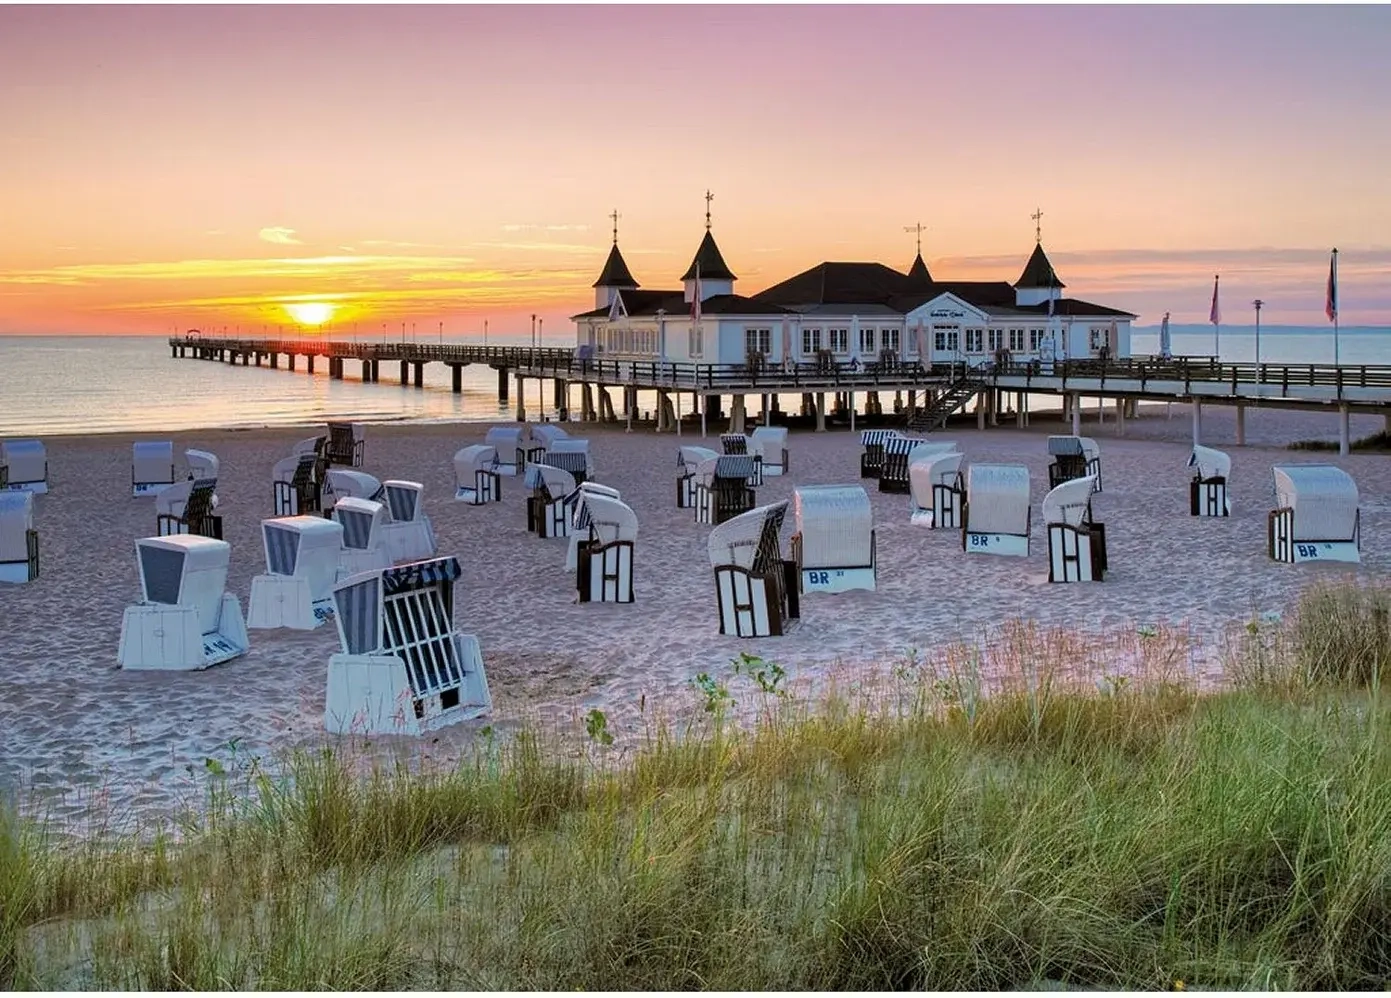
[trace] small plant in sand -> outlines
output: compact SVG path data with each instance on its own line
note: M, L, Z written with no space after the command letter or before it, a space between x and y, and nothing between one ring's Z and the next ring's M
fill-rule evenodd
M704 697L703 709L705 713L712 714L721 713L726 705L733 702L733 698L726 685L705 672L701 672L692 681L693 688Z
M591 741L601 745L608 746L613 744L614 738L608 726L608 721L605 712L597 708L592 708L585 717L585 725L586 733Z
M789 694L781 685L786 677L786 671L776 663L768 662L759 656L743 652L731 662L734 675L746 675L753 679L763 693L786 699Z

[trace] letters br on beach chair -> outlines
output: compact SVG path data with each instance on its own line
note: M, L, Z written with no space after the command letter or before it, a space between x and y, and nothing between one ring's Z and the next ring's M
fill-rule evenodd
M1094 492L1102 491L1100 456L1099 447L1092 438L1066 435L1048 436L1048 451L1054 458L1049 467L1049 487L1054 488L1063 482L1087 476L1094 477Z
M909 478L913 507L910 517L911 524L932 529L958 529L962 528L965 491L961 470L964 457L960 452L932 452L922 457L910 456Z
M966 552L1004 556L1027 557L1029 549L1031 510L1030 503L1030 481L1027 466L1016 465L972 464L967 471L966 500L963 512L963 548Z
M0 492L0 583L22 584L34 581L39 575L39 536L33 525L33 495L26 491Z
M698 467L695 477L695 519L697 523L718 524L754 508L755 494L749 482L755 472L753 457L746 455L721 455L704 462Z
M530 491L527 500L527 530L541 538L569 537L571 523L571 508L568 499L576 489L575 477L567 471L542 464L532 464L526 468L525 485Z
M1273 560L1289 563L1312 561L1360 562L1360 518L1358 489L1350 475L1335 465L1276 465L1273 469L1276 508L1268 515L1268 553Z
M204 669L244 654L248 648L247 632L238 598L225 590L231 548L225 541L189 534L137 539L136 550L142 593L142 603L125 608L117 658L122 669L187 671Z
M422 483L400 480L388 480L383 485L383 496L389 519L383 527L383 539L392 562L397 564L433 558L436 554L436 539L432 524L423 508L423 487Z
M132 444L132 496L137 497L156 495L174 484L175 474L172 441L140 441Z
M343 526L342 545L339 556L339 577L390 567L392 563L384 532L388 517L386 508L382 503L347 496L336 503L331 514L332 518Z
M728 520L712 529L707 546L714 573L721 634L743 637L779 636L785 634L801 615L796 562L781 557L780 534L788 503L782 501L754 509Z
M1195 444L1188 462L1188 467L1196 469L1190 484L1190 512L1192 516L1227 517L1231 514L1228 487L1232 459L1224 452Z
M12 491L24 491L36 494L48 493L48 464L45 445L40 440L9 440L0 444L0 488Z
M788 431L786 427L759 426L755 428L749 438L750 451L761 459L761 475L775 477L787 474L790 468L787 444L788 440Z
M496 448L490 445L483 444L466 446L455 453L453 460L456 483L455 501L478 505L501 501L500 475L498 471L498 456Z
M592 490L588 484L579 488L572 524L571 542L575 552L574 570L579 603L598 602L629 603L634 601L633 577L634 555L638 524L635 512L615 495L608 495Z
M722 453L728 455L749 456L752 460L753 473L749 476L748 483L751 487L757 488L763 485L763 474L762 458L757 448L752 445L750 438L742 434L721 434L720 439Z
M1050 491L1043 500L1042 513L1047 531L1050 567L1049 582L1075 582L1102 581L1108 567L1104 526L1092 519L1091 498L1094 488L1089 475L1062 483Z
M879 479L884 459L884 446L886 440L904 437L899 431L888 429L872 429L861 431L861 442L863 449L860 464L860 477Z
M837 593L855 589L875 590L877 577L875 536L871 503L865 489L858 485L827 485L823 486L800 486L795 489L793 505L796 531L791 538L792 559L798 566L801 593L817 592Z
M362 467L365 450L365 430L362 423L329 422L327 443L322 452L329 463L352 467Z
M457 558L443 557L358 574L339 582L334 591L336 623L342 650L329 658L324 727L334 733L416 735L488 713L492 705L478 639L474 635L461 633L455 622L455 585L462 572Z
M526 452L530 442L530 427L528 423L517 426L490 427L485 436L484 444L494 448L497 454L497 463L496 470L498 474L513 477L524 471L527 463Z
M215 492L217 480L210 478L179 482L164 490L156 496L156 535L163 536L182 534L193 534L221 540L223 534L222 517L213 513L218 501Z
M272 471L273 512L276 517L300 515L320 512L323 483L319 475L319 458L313 451L288 457L277 462Z
M338 577L339 560L343 537L343 526L335 520L311 515L262 520L262 529L267 572L252 579L246 626L251 629L289 628L299 630L313 630L333 617L333 589Z
M676 485L677 509L694 508L696 491L695 484L697 472L702 462L711 461L719 455L712 449L699 446L680 446L678 450Z

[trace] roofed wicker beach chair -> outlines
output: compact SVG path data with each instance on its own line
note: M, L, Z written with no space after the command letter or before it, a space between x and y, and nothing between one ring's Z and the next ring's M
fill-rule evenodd
M388 480L383 485L384 501L390 518L383 528L384 540L393 564L434 558L437 552L435 535L432 523L424 511L422 483L400 480Z
M328 441L323 450L323 454L329 463L349 467L359 467L363 465L365 450L365 429L363 424L354 422L328 422Z
M417 735L490 712L491 700L479 643L475 635L462 633L456 622L455 587L463 572L456 557L443 557L357 574L338 583L334 590L335 616L342 651L329 658L325 708L325 729L334 733Z
M337 580L344 528L338 521L315 516L295 516L262 520L262 530L267 572L252 579L246 626L251 629L289 628L299 630L312 630L334 617L333 588Z
M388 519L386 507L379 502L346 496L336 502L331 513L332 518L343 526L343 535L339 558L339 578L345 578L356 573L390 567L392 560L386 541L385 529Z
M621 493L615 488L591 481L578 484L575 490L567 496L565 501L570 514L570 528L565 567L567 572L577 571L579 546L588 536L587 511L583 508L587 498L593 495L621 500Z
M483 444L466 446L455 453L453 460L456 482L455 501L476 505L501 501L500 475L498 471L498 456L496 448L490 445Z
M220 462L214 453L202 450L188 449L184 454L187 471L186 477L191 480L202 479L218 479L220 471Z
M861 442L863 449L860 465L860 477L879 479L884 458L884 442L889 439L904 437L899 431L890 429L871 429L861 431Z
M137 539L136 551L143 601L124 610L118 650L118 662L124 670L200 670L245 654L249 644L241 607L235 595L225 591L231 547L224 541L192 534Z
M965 497L965 489L961 468L965 456L956 452L935 452L911 461L909 471L913 507L909 523L931 529L961 529Z
M571 528L571 539L576 547L575 576L579 602L601 602L630 603L634 601L633 577L635 544L639 522L632 509L615 496L604 495L581 487Z
M786 500L751 510L716 526L709 535L708 550L714 573L721 634L743 637L779 636L784 634L801 615L796 562L781 557L780 534L788 505Z
M1268 553L1273 560L1289 563L1312 561L1360 562L1360 517L1358 488L1351 476L1336 465L1276 465L1273 469L1276 508L1268 515Z
M156 495L156 535L192 534L217 539L222 539L222 517L214 514L218 501L215 492L217 480L210 478L178 482Z
M136 497L156 495L174 484L175 474L172 441L139 441L132 445L132 494Z
M1067 435L1048 436L1048 451L1054 458L1049 467L1049 478L1050 490L1065 481L1088 476L1094 477L1094 492L1102 491L1099 445L1091 438Z
M1196 469L1190 483L1190 512L1192 516L1225 517L1230 516L1230 503L1228 491L1228 483L1231 467L1231 457L1224 452L1195 444L1188 462L1188 467Z
M787 474L790 469L788 451L788 431L786 427L759 426L755 428L749 438L751 452L761 458L761 468L763 476L781 476Z
M519 425L495 427L490 428L485 435L484 445L493 447L497 454L497 465L496 470L498 474L513 477L524 471L527 463L526 452L530 442L530 424L523 423Z
M541 463L568 471L574 476L577 483L583 483L593 475L589 440L567 436L551 440L547 445L545 453L540 458Z
M541 538L569 537L571 525L571 507L567 501L576 488L574 477L570 472L543 464L532 464L527 467L525 483L530 492L527 498L527 530Z
M755 472L754 459L748 455L722 455L704 462L698 467L695 477L695 522L700 523L717 524L755 508L755 493L749 482Z
M835 593L856 589L876 590L877 573L875 536L871 503L865 489L858 485L798 486L794 491L793 505L796 531L791 538L792 555L799 568L800 591Z
M278 517L301 515L320 512L322 484L316 475L319 458L313 451L288 457L277 462L272 471L273 513Z
M763 485L763 475L762 458L757 448L753 446L750 438L743 434L728 433L720 435L721 450L724 455L747 455L753 458L754 473L750 477L748 483L751 487L757 488Z
M718 456L717 452L709 448L698 446L680 446L678 450L676 485L677 508L695 508L695 481L698 468L703 462L712 460Z
M1102 581L1108 568L1104 525L1092 519L1091 498L1095 487L1089 476L1064 482L1049 491L1043 500L1042 513L1047 532L1050 568L1049 582L1077 582Z
M530 424L530 440L526 454L527 463L548 463L546 457L554 443L561 440L569 439L570 435L564 428L552 423Z
M1027 467L1018 465L972 464L967 471L966 500L963 515L963 548L969 553L1024 557L1028 556L1031 517L1029 472Z
M48 493L48 464L45 445L39 440L8 440L0 444L0 488L16 491L25 491L36 494Z
M919 437L899 436L887 438L881 444L882 450L879 474L879 491L892 494L908 494L910 490L909 468L915 456L925 456L930 453L950 451L956 449L956 443L949 441L939 441L925 442Z
M341 468L328 468L323 471L323 483L320 495L320 503L322 511L325 515L329 514L336 503L341 499L350 497L370 500L376 502L384 502L384 488L380 480L374 476L365 472Z
M26 491L0 492L0 583L22 584L34 581L39 575L39 536L33 525L33 495Z

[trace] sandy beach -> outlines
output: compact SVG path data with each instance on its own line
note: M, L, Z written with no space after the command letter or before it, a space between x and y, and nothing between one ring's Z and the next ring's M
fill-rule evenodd
M969 462L1025 464L1032 476L1034 540L1028 559L967 556L957 533L910 526L908 496L882 494L868 481L877 531L878 591L806 597L800 626L784 638L745 640L720 636L706 544L709 529L674 507L675 446L700 438L571 423L571 435L590 437L597 480L618 488L639 517L635 605L576 604L562 540L543 541L527 534L521 480L504 478L502 503L475 508L453 502L452 453L481 439L487 426L369 426L364 469L378 477L422 480L442 554L456 554L465 566L457 617L481 642L495 709L490 719L453 726L421 740L387 739L398 750L448 761L487 725L503 731L527 722L560 729L597 706L620 737L641 730L639 710L677 712L694 700L689 681L703 670L724 676L741 650L778 662L801 684L833 669L849 677L961 639L970 641L1012 617L1102 634L1164 622L1190 631L1196 643L1189 665L1201 683L1221 682L1218 646L1224 630L1257 614L1283 611L1312 580L1341 576L1384 578L1391 563L1391 462L1384 456L1291 452L1280 443L1337 434L1333 417L1277 411L1248 412L1248 447L1234 447L1231 411L1207 410L1204 441L1233 453L1233 515L1228 521L1191 518L1187 506L1190 423L1186 406L1158 406L1127 422L1125 440L1088 410L1083 432L1101 443L1105 491L1094 499L1095 517L1106 524L1111 572L1103 584L1050 585L1039 508L1047 487L1045 435L1064 431L1056 419L1037 419L1030 429L954 427L938 435L959 442ZM246 606L252 576L264 571L259 521L270 514L270 467L312 429L49 438L51 494L35 498L43 576L33 585L0 587L0 791L33 791L52 817L77 822L91 807L126 818L156 816L196 795L205 782L204 759L263 754L322 741L326 660L337 648L337 632L252 631L250 654L203 673L121 672L115 665L122 611L140 598L133 539L155 533L154 501L129 497L131 440L173 438L178 456L188 446L211 450L221 458L220 508L232 552L228 588ZM1277 565L1264 552L1273 462L1335 462L1353 474L1361 492L1363 559L1361 566ZM789 476L768 479L757 501L789 500L797 484L858 483L858 433L791 434ZM1381 418L1355 417L1354 437L1382 429Z

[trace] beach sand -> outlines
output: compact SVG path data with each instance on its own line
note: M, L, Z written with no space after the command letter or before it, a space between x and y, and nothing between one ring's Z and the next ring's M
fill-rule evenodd
M528 723L562 730L596 706L622 738L632 736L657 707L675 714L696 701L690 679L701 671L724 677L740 651L778 662L801 687L831 671L848 678L962 639L970 643L1012 617L1102 635L1160 623L1189 631L1195 643L1187 668L1204 684L1222 681L1217 647L1225 630L1258 614L1283 611L1310 581L1337 577L1384 578L1391 563L1391 463L1385 456L1300 453L1271 444L1312 437L1336 439L1336 421L1328 415L1254 410L1247 413L1248 447L1234 448L1231 410L1206 410L1204 442L1233 453L1233 517L1224 521L1188 516L1188 407L1159 405L1127 423L1125 440L1088 410L1083 430L1101 443L1105 491L1094 499L1095 517L1106 524L1111 572L1103 584L1050 585L1039 509L1047 487L1045 435L1066 431L1056 419L1037 418L1032 428L955 426L937 435L960 443L968 462L1025 464L1032 475L1033 553L1026 559L966 555L956 531L930 531L908 524L909 497L882 494L868 481L877 531L878 591L805 597L801 624L787 637L748 641L720 636L704 527L674 502L675 447L701 438L571 423L571 435L591 437L596 480L617 487L640 518L634 605L577 604L564 564L566 542L527 534L521 479L503 479L503 502L477 508L453 502L452 454L482 439L486 425L368 427L365 469L378 477L421 480L442 554L457 554L467 572L458 592L458 620L480 640L495 707L491 718L450 727L420 740L384 739L397 752L450 760L488 725L503 732ZM270 514L270 467L313 429L49 438L51 494L35 498L43 576L33 585L0 587L0 790L24 790L30 807L71 824L95 810L126 819L156 816L197 797L206 783L205 758L263 755L322 742L326 661L338 648L336 631L253 631L248 655L201 673L121 672L115 665L122 611L140 598L133 539L155 533L154 500L129 497L131 440L173 438L178 456L188 446L211 450L221 458L220 511L232 550L228 588L246 608L251 578L264 570L259 521ZM1362 492L1362 565L1277 565L1266 558L1266 516L1271 504L1271 464L1279 462L1333 462L1350 471ZM791 473L758 489L759 503L791 498L797 484L858 483L858 433L791 434ZM1357 417L1354 437L1382 429L1381 418Z

